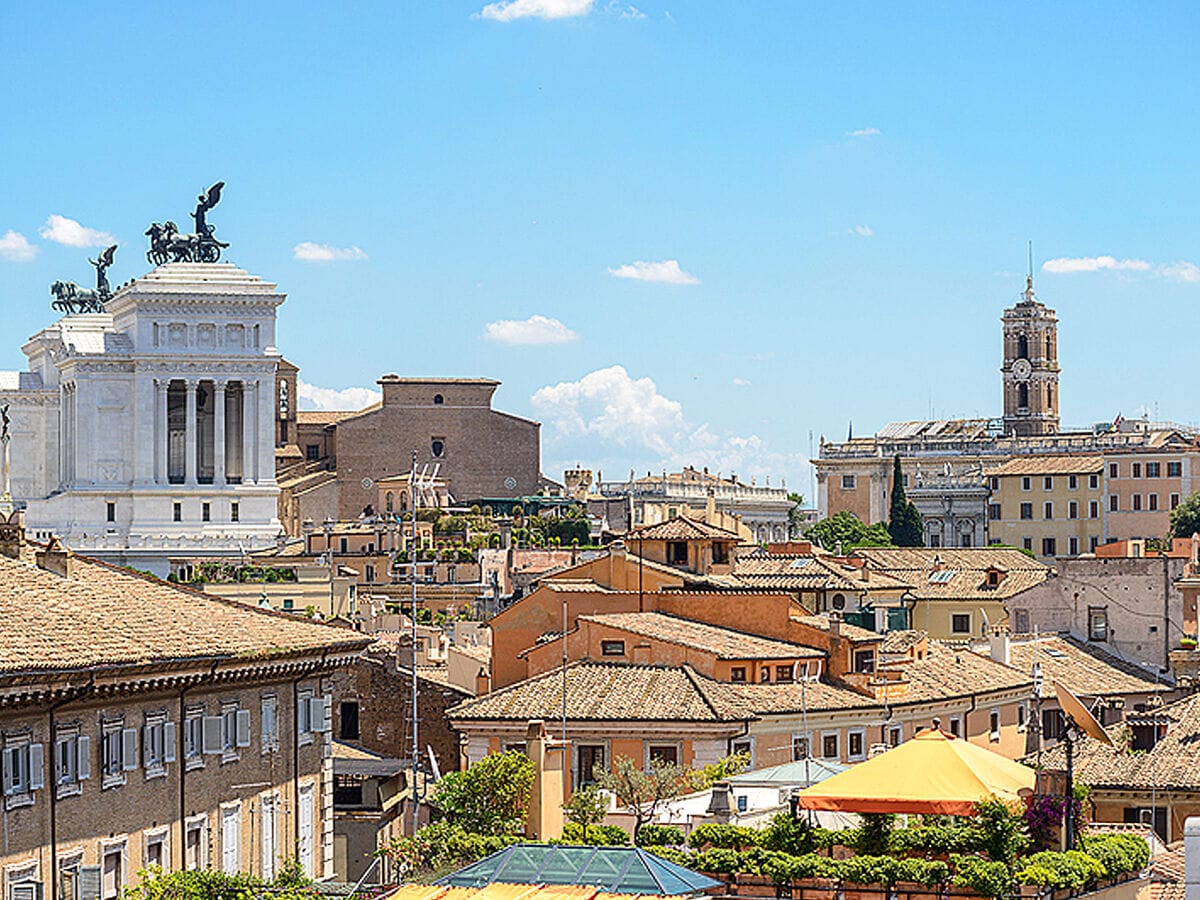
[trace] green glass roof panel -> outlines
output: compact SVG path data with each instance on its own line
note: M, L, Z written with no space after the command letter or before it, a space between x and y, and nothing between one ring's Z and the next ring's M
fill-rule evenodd
M454 872L439 881L441 885L477 887L490 883L581 885L595 886L612 893L670 896L700 892L720 885L716 881L632 846L614 847L538 844L517 844L506 848Z

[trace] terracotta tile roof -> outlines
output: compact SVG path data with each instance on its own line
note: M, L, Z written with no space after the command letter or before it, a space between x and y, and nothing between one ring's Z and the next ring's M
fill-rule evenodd
M567 668L567 706L569 719L580 721L652 721L717 722L737 719L709 699L701 687L703 680L689 666L669 667L592 662L571 663ZM456 706L447 712L451 721L558 719L562 710L562 671L556 669Z
M772 639L656 612L629 612L579 616L582 621L594 622L630 633L713 653L719 659L783 659L824 657L824 653L814 648Z
M880 641L884 638L882 634L842 621L840 625L840 635L855 643L874 641ZM828 631L830 626L828 615L812 615L810 616L793 616L792 620L823 631Z
M16 560L0 556L0 620L10 623L0 644L0 673L10 674L235 657L250 659L326 650L358 651L371 642L369 638L354 632L220 598L75 555L70 579Z
M713 540L740 541L740 537L735 533L704 522L682 516L678 516L665 522L642 526L629 530L625 536L626 546L632 541L647 540L687 541L696 540Z
M833 685L823 681L802 684L798 682L757 684L718 682L704 679L705 693L712 701L724 710L728 716L746 719L771 714L785 714L803 711L822 711L869 708L882 705L872 698L849 688Z
M842 573L838 564L830 564L816 557L788 556L756 556L746 558L738 557L734 569L734 577L746 586L764 589L780 589L798 591L840 590L849 591L861 591L866 587L852 577L853 573Z
M1066 635L1054 635L1037 639L1013 639L1010 643L1009 657L1010 665L1025 673L1031 673L1035 659L1040 663L1043 676L1042 697L1055 697L1053 683L1057 680L1078 696L1090 697L1151 692L1163 689L1162 678L1156 681L1154 673L1106 652L1100 648ZM986 655L987 651L976 644L976 650Z
M303 425L326 425L335 424L341 420L358 414L358 410L343 410L337 411L325 410L309 411L300 409L297 413L297 423Z
M895 630L885 633L880 650L886 654L897 654L906 653L925 639L927 634L924 630Z
M1077 742L1074 757L1075 778L1096 788L1145 790L1149 789L1195 791L1200 790L1200 694L1193 695L1162 707L1160 714L1166 725L1166 733L1151 750L1134 754L1107 747L1090 738L1084 737ZM1065 751L1061 744L1041 753L1044 766L1065 769ZM1121 747L1120 735L1127 723L1118 723L1106 729L1116 746Z
M1181 846L1175 849L1154 857L1151 861L1152 881L1167 883L1182 883L1185 879L1185 848Z
M987 474L993 476L1034 475L1079 474L1089 474L1102 472L1104 459L1098 455L1093 456L1043 456L1021 457L1012 459L997 467L988 469Z
M609 594L622 593L590 579L547 579L540 582L540 586L555 592L593 592Z
M1003 600L1043 582L1053 570L1013 548L861 548L855 552L865 559L873 574L877 571L909 583L909 596L921 600ZM987 569L998 569L1005 575L995 587L987 586ZM940 563L940 569L935 568L935 557Z
M904 661L895 665L903 670L909 682L908 692L898 703L925 702L950 697L967 696L974 693L1029 687L1033 684L1031 676L999 662L945 642L930 640L924 659Z

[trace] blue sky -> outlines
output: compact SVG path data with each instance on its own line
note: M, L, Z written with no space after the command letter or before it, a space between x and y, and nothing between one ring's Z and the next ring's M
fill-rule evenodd
M552 0L433 3L0 5L0 311L0 368L23 368L20 343L51 320L47 285L57 278L89 281L88 246L111 234L120 242L114 282L146 272L144 230L151 221L187 222L197 192L220 178L228 187L211 219L235 263L278 283L290 297L280 311L279 348L300 367L312 402L337 403L328 391L369 387L383 373L497 377L499 408L541 420L546 474L580 461L612 476L693 462L810 491L807 460L811 438L867 432L898 418L996 415L1000 406L999 314L1023 288L1027 239L1034 240L1039 297L1059 311L1064 423L1082 424L1145 411L1185 423L1200 419L1183 348L1170 341L1199 327L1196 11L1193 4L817 4Z

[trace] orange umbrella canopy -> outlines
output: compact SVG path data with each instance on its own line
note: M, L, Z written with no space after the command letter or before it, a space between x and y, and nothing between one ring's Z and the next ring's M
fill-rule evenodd
M1019 790L1034 788L1035 770L935 728L918 733L909 741L800 792L798 798L803 808L862 813L908 813L972 815L977 801L993 796L1003 801L1013 803L1019 801Z

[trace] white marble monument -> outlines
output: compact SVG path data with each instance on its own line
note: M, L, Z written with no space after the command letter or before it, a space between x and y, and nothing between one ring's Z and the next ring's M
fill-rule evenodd
M167 574L169 556L229 556L270 546L280 532L274 465L273 391L279 354L274 345L276 309L286 298L273 285L228 263L169 263L115 290L103 313L67 315L31 338L22 348L29 361L29 372L0 372L0 405L11 404L12 500L26 508L26 527L34 539L56 535L66 547L109 561Z

